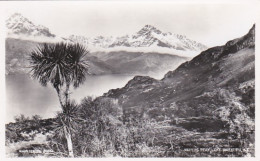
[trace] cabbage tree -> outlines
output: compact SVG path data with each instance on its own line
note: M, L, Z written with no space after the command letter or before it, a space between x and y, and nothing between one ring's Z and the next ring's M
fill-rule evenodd
M84 57L88 52L86 48L82 45L78 44L71 44L63 43L49 44L45 43L45 44L39 46L34 50L30 53L31 77L39 81L41 85L45 86L49 83L56 90L62 111L64 117L60 118L67 118L64 120L62 120L63 124L63 129L65 137L67 142L69 157L74 157L73 152L73 146L71 136L71 124L74 116L71 116L70 110L71 106L69 95L69 91L72 86L75 88L79 87L80 84L84 83L88 69L88 65Z

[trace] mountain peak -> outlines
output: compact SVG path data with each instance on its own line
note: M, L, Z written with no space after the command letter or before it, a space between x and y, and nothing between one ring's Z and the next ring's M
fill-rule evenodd
M47 27L40 25L36 25L28 19L21 14L19 13L14 13L13 15L9 17L6 21L6 26L8 30L8 35L12 35L19 36L23 35L26 36L34 36L32 37L38 36L51 37L51 38L55 37L55 35L51 33Z
M16 13L12 14L12 16L8 19L13 18L24 18L26 17L22 16L23 15L19 13Z
M146 24L148 25L146 25L142 28L152 29L156 29L154 26L150 25Z
M161 34L162 32L155 27L151 25L145 25L139 32L138 30L138 34L147 34L153 32L158 33L156 34Z
M33 23L29 20L23 16L19 13L14 13L13 15L9 17L6 21L6 25L8 29L13 28L18 24L21 23L29 25L33 25Z

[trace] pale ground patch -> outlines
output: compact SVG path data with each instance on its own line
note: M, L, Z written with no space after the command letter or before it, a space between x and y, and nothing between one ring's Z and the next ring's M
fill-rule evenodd
M47 136L46 134L44 135L40 133L38 135L37 133L33 140L29 141L23 141L15 143L11 143L7 145L6 146L6 157L10 158L14 157L18 157L16 151L22 148L27 147L33 144L42 144L46 143L47 139L46 141Z

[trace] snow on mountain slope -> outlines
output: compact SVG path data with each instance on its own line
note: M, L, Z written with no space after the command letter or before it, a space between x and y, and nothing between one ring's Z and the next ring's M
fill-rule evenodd
M116 51L139 52L146 52L146 53L150 52L165 53L175 55L188 57L192 57L196 55L200 52L207 49L205 45L189 39L185 36L176 34L169 33L164 33L161 31L150 25L146 25L139 31L131 35L126 35L118 37L112 37L114 36L106 37L100 36L92 38L82 36L78 36L72 35L67 39L71 42L76 42L86 44L90 50L94 52L105 51L109 52Z
M30 40L40 42L60 42L62 41L70 43L81 43L85 45L93 52L111 52L115 51L138 52L143 52L148 53L152 52L176 55L184 57L194 57L202 51L208 49L205 45L189 39L185 36L176 34L173 34L169 32L165 33L154 27L150 25L145 25L142 29L137 32L130 35L119 36L119 37L114 36L104 37L105 36L89 37L72 35L67 38L63 38L54 34L50 32L48 28L41 25L36 25L28 19L24 17L19 13L15 13L10 17L6 20L7 34L7 38L12 38L26 40Z
M18 13L16 13L14 14L6 20L7 33L7 37L9 38L13 38L27 40L31 40L39 42L54 42L61 41L62 39L51 33L47 27L41 25L37 25L35 24L31 21L20 14Z

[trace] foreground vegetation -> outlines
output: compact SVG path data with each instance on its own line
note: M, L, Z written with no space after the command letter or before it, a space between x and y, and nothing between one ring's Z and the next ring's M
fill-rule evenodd
M190 157L195 156L203 157L243 156L254 155L254 131L248 131L249 127L239 128L226 121L222 121L216 118L203 117L181 118L177 120L173 118L158 121L158 120L150 118L149 114L145 114L133 117L129 116L118 103L116 99L106 98L99 98L94 100L91 98L85 98L80 105L77 105L73 112L78 119L73 123L72 138L74 153L75 157L107 157L111 156L130 157ZM34 157L38 156L57 157L68 157L67 144L63 129L60 128L62 123L58 114L56 118L43 120L33 119L21 120L15 123L6 124L6 145L9 147L17 143L30 142L32 143L14 150L12 156ZM44 142L36 141L41 135L45 136Z

